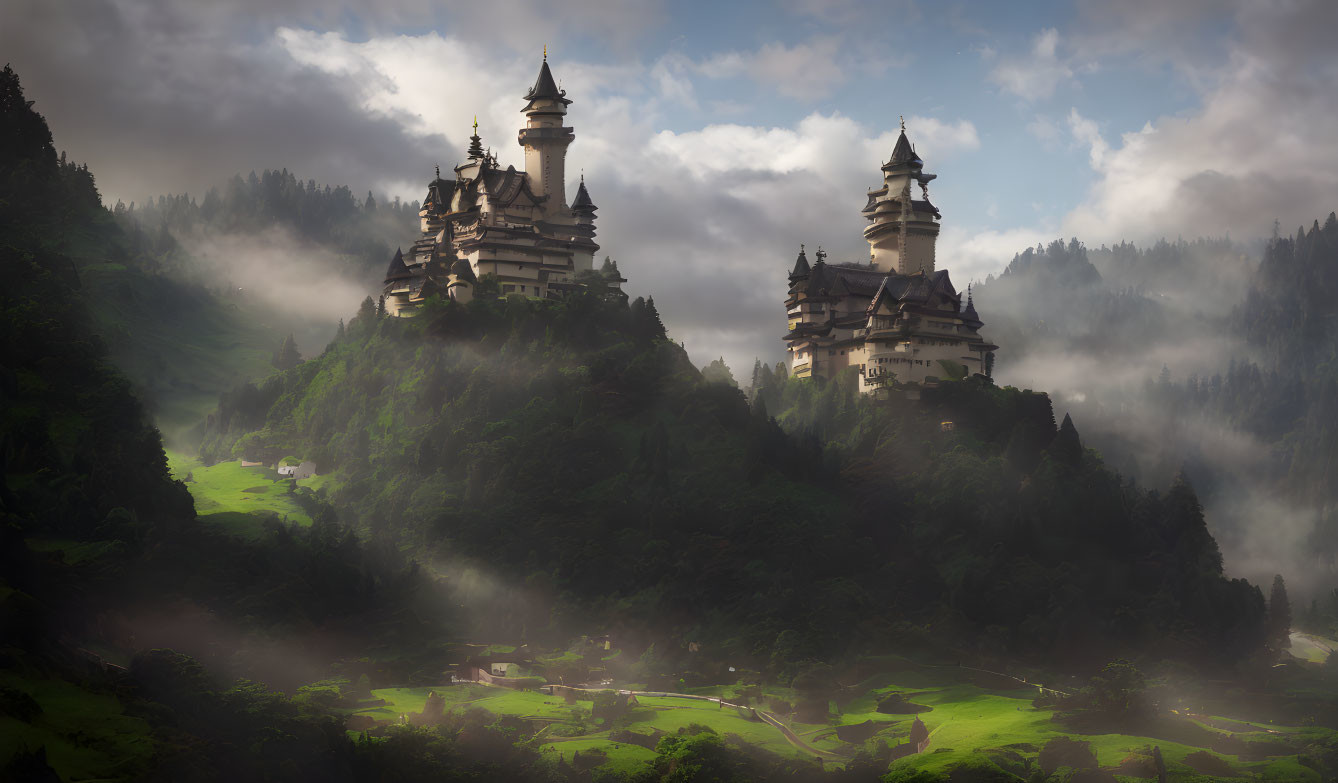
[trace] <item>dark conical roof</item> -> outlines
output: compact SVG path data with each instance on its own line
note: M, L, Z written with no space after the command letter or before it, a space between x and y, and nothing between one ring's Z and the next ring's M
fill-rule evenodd
M451 273L462 279L472 283L477 282L477 278L473 271L472 266L467 259L459 258L452 264L450 269Z
M565 92L558 88L545 57L537 78L534 84L524 97L524 99L531 102L541 99L550 99L559 100L566 104L571 104L569 100L565 99Z
M970 287L968 287L968 296L966 306L963 312L964 317L969 320L978 322L980 320L974 305Z
M389 265L386 276L385 281L388 282L410 278L412 274L405 263L403 257L402 250L397 248L397 250Z
M903 163L920 161L918 155L914 152L903 128L894 147L891 157L889 161L889 165Z
M790 275L790 280L796 280L808 277L810 271L810 267L802 244L801 249L799 254L796 259L794 268Z
M590 197L587 190L582 175L577 193L572 203L571 207L572 211L585 210L593 211L597 209Z

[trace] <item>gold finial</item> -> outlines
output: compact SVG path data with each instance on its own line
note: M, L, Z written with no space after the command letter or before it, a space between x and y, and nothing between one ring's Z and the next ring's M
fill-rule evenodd
M906 128L905 123L904 115L900 115L900 131L904 134Z
M543 58L545 62L547 57L546 44L543 47Z
M477 115L475 115L474 118L473 125L473 129L475 133L475 135L477 135L478 123L477 119Z

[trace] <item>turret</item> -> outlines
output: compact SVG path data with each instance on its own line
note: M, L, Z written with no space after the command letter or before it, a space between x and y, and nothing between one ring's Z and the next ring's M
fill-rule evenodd
M468 149L468 158L471 160L479 160L484 159L485 155L481 142L481 138L478 134L478 125L477 116L475 116L473 126L474 133L470 138L470 145Z
M903 119L900 133L888 162L882 166L884 185L878 190L869 192L863 214L870 223L863 233L871 248L871 265L880 271L913 274L921 270L932 273L935 268L935 248L941 214L929 201L927 186L937 175L923 173L923 162L908 139ZM915 200L912 185L919 185L921 198Z
M967 302L963 311L963 320L977 328L983 325L974 306L972 295L971 286L968 284L967 298Z
M578 225L593 226L597 209L590 196L585 185L582 174L576 195L571 206L571 212Z
M801 248L796 260L792 271L789 276L791 283L808 277L810 273L810 267L805 252L804 245L802 243Z
M385 283L389 284L393 282L410 278L412 274L404 261L401 249L398 248L390 263L385 278Z
M560 214L566 210L565 182L564 174L566 149L574 139L574 128L562 126L567 106L572 103L557 86L547 62L545 47L544 59L534 85L524 97L528 104L522 111L527 117L526 126L519 131L518 142L524 148L526 172L529 176L531 190L538 196L547 196L543 209L544 214L551 216Z

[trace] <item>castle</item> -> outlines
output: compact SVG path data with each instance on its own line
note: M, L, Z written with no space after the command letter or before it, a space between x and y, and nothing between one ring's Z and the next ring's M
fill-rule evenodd
M923 172L923 163L906 136L904 120L890 159L883 167L883 187L869 192L862 213L869 223L863 231L871 250L869 263L829 264L820 248L811 267L802 245L789 278L787 343L791 376L831 378L846 368L858 367L861 392L869 393L898 384L924 384L976 374L991 375L995 346L978 333L982 325L968 289L965 300L954 288L946 270L936 270L935 247L941 214L928 199L928 183L937 177ZM912 198L912 185L920 186L921 199Z
M439 167L419 211L422 234L407 254L398 249L386 274L383 294L387 312L392 315L409 314L431 295L466 302L472 298L479 276L494 275L502 293L558 299L566 292L593 282L617 295L624 280L613 262L606 260L599 272L594 270L596 208L582 178L570 206L567 202L565 179L566 150L575 138L573 128L562 125L571 101L557 85L549 68L546 53L534 86L524 95L526 121L517 138L524 150L526 171L500 167L495 156L483 148L476 119L466 162L454 168L455 179L442 179Z

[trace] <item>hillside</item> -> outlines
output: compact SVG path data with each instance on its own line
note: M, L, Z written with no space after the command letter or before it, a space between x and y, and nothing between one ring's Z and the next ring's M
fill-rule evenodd
M412 547L422 561L483 567L506 589L479 614L485 633L550 642L596 629L675 646L695 640L779 673L795 658L828 659L897 643L968 645L989 655L1058 658L1086 666L1132 647L1204 662L1248 654L1261 644L1262 595L1247 583L1227 580L1193 492L1183 480L1163 496L1133 488L1084 450L1070 421L1058 429L1046 396L972 381L945 384L916 403L879 405L858 396L849 381L820 386L793 379L773 398L793 436L731 386L703 381L659 325L651 302L622 303L593 292L558 303L517 298L438 303L412 319L378 319L369 304L324 354L280 375L229 394L209 422L201 449L204 460L306 458L333 476L322 493L343 520L373 538Z

